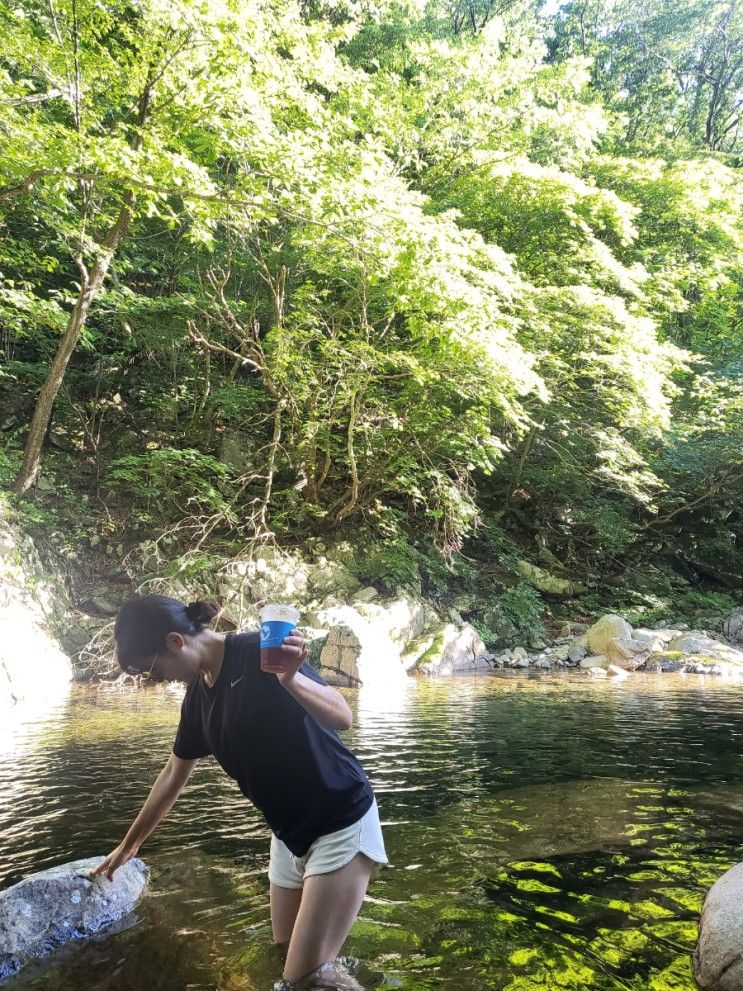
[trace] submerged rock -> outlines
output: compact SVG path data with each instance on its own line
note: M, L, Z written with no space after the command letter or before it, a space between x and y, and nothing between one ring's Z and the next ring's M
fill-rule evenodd
M694 955L693 967L695 981L703 991L740 991L743 987L743 862L733 867L716 882L707 894L700 917L698 942Z
M488 797L468 798L445 806L433 816L408 826L406 832L406 850L415 852L415 861L421 866L410 873L409 889L429 895L439 890L443 901L452 896L441 888L441 838L446 836L447 850L456 849L459 877L477 883L485 876L494 874L500 864L563 857L581 852L629 849L636 836L635 827L643 815L639 808L645 804L647 783L600 777L506 788Z
M143 893L150 874L142 860L135 858L117 870L113 882L101 876L92 881L88 873L105 858L101 856L78 860L32 875L0 894L0 978L14 974L31 959L43 957L71 940L86 938L102 931L131 912Z

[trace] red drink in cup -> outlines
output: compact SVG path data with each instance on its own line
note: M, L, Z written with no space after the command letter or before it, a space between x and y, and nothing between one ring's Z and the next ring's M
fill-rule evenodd
M285 673L292 665L295 658L291 652L282 649L283 640L295 629L300 617L300 612L291 605L281 604L268 604L260 611L261 625L260 635L261 667L262 671L274 673Z

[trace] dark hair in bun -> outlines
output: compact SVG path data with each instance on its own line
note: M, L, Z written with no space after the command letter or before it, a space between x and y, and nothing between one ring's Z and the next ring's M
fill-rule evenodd
M217 615L218 611L216 607L211 604L201 600L197 600L188 604L185 610L186 615L193 623L200 624L202 627L207 624Z
M166 637L171 631L190 636L198 635L218 613L217 608L208 602L198 600L185 605L176 599L158 595L146 595L129 598L119 610L115 623L114 632L119 665L127 672L145 670L145 666L158 652L166 650Z

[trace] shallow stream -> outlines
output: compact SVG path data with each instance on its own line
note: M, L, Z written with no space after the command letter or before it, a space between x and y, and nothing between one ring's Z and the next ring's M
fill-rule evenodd
M603 991L692 991L690 959L703 892L732 864L743 858L743 704L738 686L700 677L650 676L599 682L568 676L487 675L433 682L413 682L400 694L349 693L356 721L347 738L375 784L391 863L374 882L345 949L362 961L357 977L367 988L412 991L546 991L591 988ZM7 981L8 988L87 991L268 991L281 968L271 942L267 902L268 833L260 817L212 761L204 760L172 813L140 851L153 871L153 884L128 928L63 952ZM178 716L180 694L160 688L131 693L78 688L57 704L17 707L0 722L0 889L29 873L74 858L105 854L120 841L170 751Z

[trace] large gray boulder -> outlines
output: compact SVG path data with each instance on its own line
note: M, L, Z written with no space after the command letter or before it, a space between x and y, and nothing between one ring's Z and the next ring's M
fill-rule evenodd
M733 643L743 646L743 607L738 607L724 620L722 628L725 635Z
M666 648L670 651L679 651L686 655L692 655L702 658L706 657L716 660L737 664L743 664L743 652L723 642L712 637L705 631L697 631L691 630L671 639Z
M477 631L469 623L459 627L453 624L448 624L441 630L437 632L431 645L418 661L416 672L427 675L446 676L456 673L481 670L490 670L493 666L493 659Z
M605 614L584 632L573 639L568 648L567 655L569 662L584 669L599 667L607 668L611 664L634 669L647 657L651 648L633 639L631 626L620 616L613 614Z
M359 669L359 659L364 652L364 633L345 623L340 623L332 628L323 642L319 657L319 668L321 676L331 685L359 687L363 682Z
M677 631L653 630L645 628L638 628L633 630L632 639L636 641L648 644L651 651L662 651L667 643L679 632Z
M627 638L614 637L607 640L605 648L605 653L611 665L627 671L633 671L646 662L652 650L651 643L631 637Z
M101 856L74 861L30 876L0 894L0 979L15 973L31 959L43 957L71 940L86 938L100 932L130 913L143 893L150 874L142 860L135 858L117 870L113 882L101 876L92 881L88 873L105 858Z
M632 639L632 627L621 617L614 614L606 614L590 627L587 633L587 644L593 654L604 654L609 641L616 638L624 640Z
M628 671L660 672L665 671L722 675L731 678L743 678L743 650L714 638L705 631L684 629L681 623L675 627L653 630L642 628L635 630L620 615L608 614L603 616L584 633L570 642L567 660L583 669L591 669L616 667ZM738 618L734 612L727 622L726 633L736 634Z
M743 987L743 862L733 867L714 884L708 893L703 906L699 926L699 936L693 963L695 981L703 991L741 991Z

